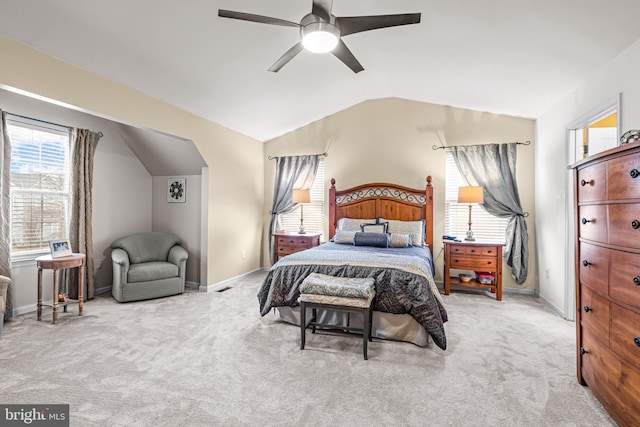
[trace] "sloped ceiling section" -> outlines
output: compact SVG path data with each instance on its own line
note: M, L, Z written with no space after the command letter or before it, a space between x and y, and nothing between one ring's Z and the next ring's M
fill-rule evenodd
M125 142L140 160L151 176L162 176L201 175L203 167L208 166L193 142L151 130L137 128L123 124L117 124L118 132Z
M121 0L99 1L73 0L1 0L0 33L263 142L366 100L393 97L529 118L539 117L640 37L640 2L636 0L547 0L525 1L491 0L333 0L333 14L347 16L421 12L421 24L381 29L346 36L343 40L366 69L356 75L333 56L302 52L276 74L266 70L299 39L298 29L218 18L218 8L271 16L297 22L311 10L312 0L187 0Z

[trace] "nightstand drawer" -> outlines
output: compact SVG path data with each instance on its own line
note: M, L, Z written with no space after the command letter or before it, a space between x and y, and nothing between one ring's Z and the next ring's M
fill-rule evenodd
M278 233L274 233L273 237L274 239L274 261L278 261L282 257L311 248L320 244L320 238L321 234L317 233L300 234Z
M497 262L495 257L467 256L452 255L450 264L450 268L459 269L480 270L484 270L495 271L496 266Z
M307 248L311 246L311 238L303 237L278 237L278 247L293 247L298 248L302 247Z

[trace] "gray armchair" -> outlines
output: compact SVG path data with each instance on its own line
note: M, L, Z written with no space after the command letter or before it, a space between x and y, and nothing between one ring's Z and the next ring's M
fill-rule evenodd
M11 279L5 276L0 275L0 333L2 332L4 321L4 317L7 303L8 295L8 289L10 282L11 284Z
M111 256L113 264L113 281L112 292L113 298L120 302L134 301L174 295L184 292L186 268L188 253L180 244L180 239L173 234L161 232L144 232L123 237L114 241L111 245L112 251Z

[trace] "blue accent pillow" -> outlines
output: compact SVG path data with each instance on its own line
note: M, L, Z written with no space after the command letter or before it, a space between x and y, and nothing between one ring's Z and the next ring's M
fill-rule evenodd
M370 232L356 232L354 239L354 246L366 246L381 247L385 248L389 247L390 243L390 236L388 233Z

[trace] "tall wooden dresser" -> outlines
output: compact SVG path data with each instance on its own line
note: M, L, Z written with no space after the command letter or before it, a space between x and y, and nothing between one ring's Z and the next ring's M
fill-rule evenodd
M640 143L633 143L611 149L576 163L573 167L576 189L576 284L577 376L580 383L588 386L614 419L621 425L640 426Z

